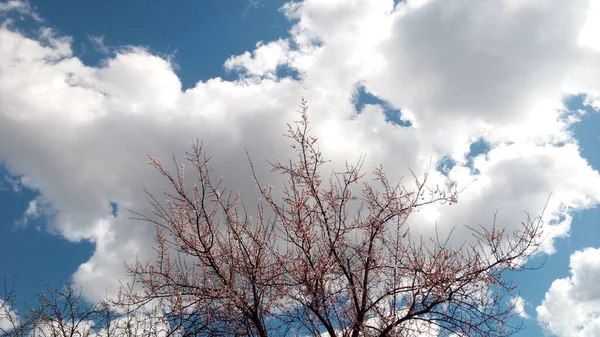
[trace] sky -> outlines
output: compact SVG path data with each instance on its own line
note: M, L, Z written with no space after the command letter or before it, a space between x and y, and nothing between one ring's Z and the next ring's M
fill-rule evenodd
M600 200L600 33L600 3L595 0L406 0L308 0L292 2L271 0L133 1L28 1L0 0L0 246L0 277L18 276L17 289L27 299L46 282L56 286L71 280L91 302L116 293L119 280L127 279L123 263L152 256L153 228L130 219L126 210L148 210L142 189L159 194L168 187L147 164L147 153L167 160L189 148L194 138L201 138L227 184L253 194L244 148L248 149L259 173L269 179L266 159L289 157L289 150L281 136L294 118L302 96L309 100L309 119L333 168L366 152L365 168L382 164L395 181L413 170L419 175L431 166L430 182L465 187L456 206L433 206L410 219L418 231L467 224L490 224L496 210L499 225L516 230L526 213L537 215L544 209L544 246L530 266L544 265L539 270L507 275L519 284L524 330L518 336L600 336L600 213L596 208Z

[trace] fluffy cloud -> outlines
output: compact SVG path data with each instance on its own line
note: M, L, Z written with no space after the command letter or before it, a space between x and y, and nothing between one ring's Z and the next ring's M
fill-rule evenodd
M546 294L542 304L537 307L538 320L549 332L559 337L567 336L572 337L590 337L600 335L600 284L598 280L600 276L600 249L587 248L581 251L577 251L570 256L570 277L555 280Z
M152 257L152 227L129 219L124 211L113 219L108 201L119 203L119 209L148 210L141 187L159 195L167 187L146 163L146 152L167 160L199 137L214 160L215 171L224 176L227 184L255 198L243 147L251 153L258 172L268 172L264 159L288 158L289 150L281 137L287 123L296 117L295 110L302 94L309 100L311 121L326 155L336 163L355 160L361 152L367 153L366 169L382 162L394 181L407 174L409 166L419 174L446 157L457 163L447 174L432 170L431 183L456 183L465 189L456 207L433 207L410 220L417 231L427 231L437 223L442 228L465 224L489 224L498 209L499 224L515 230L524 216L523 209L534 214L542 210L550 193L554 192L544 215L548 222L545 252L553 252L553 238L568 235L572 212L590 207L600 200L600 175L582 158L568 128L577 118L569 118L562 99L574 93L600 94L598 51L578 41L586 21L587 0L522 2L514 1L405 1L395 5L393 0L320 1L309 0L285 5L282 12L295 22L287 39L257 44L257 49L224 60L227 69L240 72L239 80L205 79L184 92L170 62L141 48L122 48L98 67L89 67L71 53L71 38L54 34L49 27L36 37L28 37L6 24L0 28L0 159L13 175L25 175L24 184L41 192L37 204L50 204L57 213L49 228L74 241L87 240L95 243L95 253L73 276L88 298L97 299L115 291L116 278L124 279L123 261ZM412 122L412 127L402 127L386 121L383 105L367 105L357 112L353 105L359 87L383 100ZM491 150L474 158L466 158L471 144L482 139L490 144ZM289 67L299 73L298 79L277 77L278 67Z
M525 300L520 296L518 296L513 298L511 302L514 307L514 310L516 314L522 318L529 318L529 315L526 313L525 308Z
M259 41L256 45L256 49L251 53L246 51L244 54L230 57L224 64L225 68L229 70L241 70L250 75L257 75L274 77L278 67L285 65L286 54L289 49L288 41L279 39L281 40L271 42L266 45Z
M0 332L7 332L12 330L18 325L19 321L17 314L8 303L1 299L0 300Z

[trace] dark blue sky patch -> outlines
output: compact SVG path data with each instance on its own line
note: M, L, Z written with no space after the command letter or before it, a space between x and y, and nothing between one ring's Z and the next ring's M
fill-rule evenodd
M297 70L286 65L279 65L276 70L275 74L277 78L290 78L295 80L299 80L301 79L301 75Z
M470 148L469 152L466 157L467 159L471 159L475 157L483 154L484 155L488 153L491 149L490 144L482 138L479 138L478 140L470 144Z
M45 229L49 220L47 217L35 218L29 218L25 225L16 225L22 220L30 202L40 195L37 191L21 187L20 191L16 192L12 189L0 189L0 245L5 253L0 255L0 279L4 278L11 279L13 275L18 277L16 286L19 294L23 300L35 303L34 293L43 289L46 282L55 287L61 287L72 275L80 264L88 260L94 249L94 245L88 242L72 243L54 235L49 234ZM4 166L0 165L0 177L4 180L7 176L14 180L19 178L10 175ZM23 309L23 301L19 301L16 309Z
M8 19L10 23L8 27L12 30L16 30L17 31L24 36L37 40L39 35L41 26L39 21L34 17L30 15L26 15L13 10L14 11L0 12L0 24L6 23Z
M287 0L261 0L258 5L252 5L248 0L188 1L181 5L175 5L168 1L89 1L69 0L59 1L31 0L31 4L37 9L46 24L50 23L60 33L73 37L73 51L86 65L99 66L107 56L97 49L90 37L103 37L104 45L110 50L128 45L147 46L151 52L161 55L173 55L173 60L178 66L177 73L182 83L184 90L194 86L198 81L216 77L228 79L237 79L237 74L224 72L223 63L231 56L254 50L257 41L269 41L287 37L291 22L278 10Z
M367 91L363 85L358 84L357 87L353 102L356 110L359 115L366 104L377 104L383 107L386 121L400 126L406 127L410 127L413 125L408 121L401 120L402 116L401 110L395 108L388 102L379 98L372 94Z
M600 131L598 127L600 124L600 112L596 111L589 105L584 105L585 95L576 95L565 100L565 106L570 111L584 110L585 114L581 116L580 115L581 121L573 124L571 130L578 141L582 157L586 159L590 165L596 169L600 168L600 151L597 150L600 146Z
M581 93L581 94L572 95L568 97L564 100L564 105L566 109L570 111L585 110L586 112L590 112L594 111L593 108L588 105L585 104L586 94Z
M478 174L480 173L478 169L474 168L474 158L480 155L486 155L491 149L490 144L482 138L479 138L478 140L470 144L469 152L466 156L467 161L467 165L465 165L471 169L471 174Z
M448 176L449 173L456 164L456 161L452 159L452 158L448 156L445 156L437 163L436 170L446 176Z
M15 229L15 224L22 218L25 211L28 207L30 202L40 195L37 191L24 188L19 182L22 177L12 175L2 163L0 163L0 230L10 229L9 230Z
M116 218L118 215L119 210L118 203L111 201L109 201L109 205L111 210L111 215Z

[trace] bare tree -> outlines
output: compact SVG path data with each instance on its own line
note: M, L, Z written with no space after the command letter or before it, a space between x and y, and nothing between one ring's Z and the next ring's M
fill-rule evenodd
M97 305L91 305L84 300L81 295L81 289L75 289L68 282L63 288L59 289L47 285L45 291L38 293L38 299L39 307L31 311L35 314L35 324L33 328L32 335L42 337L90 337L95 335L94 327L97 323L101 307Z
M148 310L138 307L134 309L115 305L113 301L106 300L98 303L89 303L82 296L81 289L75 289L68 282L62 289L54 288L47 283L44 291L37 293L37 303L33 305L25 304L26 310L20 313L14 309L17 299L15 288L16 281L9 283L5 281L4 298L0 302L0 336L7 337L132 337L166 337L172 335L174 331L170 327L159 310Z
M510 297L516 287L502 277L506 270L522 270L522 264L539 248L541 237L541 217L527 218L520 230L510 233L495 226L466 227L473 236L459 245L451 244L450 237L441 238L435 233L430 237L411 237L407 221L410 215L424 205L435 203L453 204L458 200L456 190L427 186L427 174L420 180L415 174L412 188L390 182L381 166L374 171L374 183L365 180L361 168L362 160L356 165L346 164L345 170L333 173L326 181L322 176L325 160L319 149L317 139L310 134L306 101L301 103L300 120L289 126L288 136L297 157L285 162L273 161L271 169L287 178L281 197L275 197L271 185L261 185L253 174L261 199L254 214L243 204L239 193L232 193L213 177L209 158L197 141L185 159L195 170L197 181L192 187L185 184L183 164L171 174L158 159L150 157L151 164L171 183L173 190L164 204L148 194L155 213L151 218L138 213L136 217L156 224L156 261L128 266L130 272L139 279L145 291L122 298L121 302L142 304L155 301L168 304L165 314L174 329L185 336L271 336L275 335L352 336L506 336L520 329L508 320L515 315Z
M173 320L169 320L170 316L163 310L164 306L164 300L155 300L151 303L139 300L139 293L135 291L134 286L137 280L134 278L132 282L121 286L121 289L117 299L106 299L103 304L106 308L103 312L105 317L101 320L103 327L100 331L98 337L110 337L115 336L140 337L144 336L159 337L179 336L179 329Z
M15 305L17 301L17 295L15 287L16 285L16 277L14 277L10 282L6 279L4 280L3 287L3 295L0 301L0 336L22 336L29 328L32 324L33 317L29 316L19 317L18 313L15 308Z

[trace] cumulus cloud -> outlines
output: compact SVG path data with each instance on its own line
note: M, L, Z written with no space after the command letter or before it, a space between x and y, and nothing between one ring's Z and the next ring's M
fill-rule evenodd
M547 239L543 250L553 252L553 238L569 235L572 212L594 206L600 198L600 176L582 157L569 129L575 121L563 105L564 98L573 93L600 95L600 66L597 52L577 41L587 19L588 0L523 2L513 1L405 1L395 5L393 0L320 1L306 0L285 5L281 12L293 21L289 38L257 44L256 49L224 60L227 69L241 73L237 80L203 79L184 91L170 61L140 48L121 49L96 68L86 65L71 52L71 39L46 28L37 36L26 36L7 24L0 28L0 159L12 174L25 176L24 185L40 191L40 198L57 212L49 226L70 241L88 240L96 244L92 258L80 266L73 278L88 298L97 300L116 290L116 278L124 279L123 261L152 258L152 227L128 219L126 211L113 218L109 202L116 202L120 209L147 210L142 187L158 195L167 187L146 163L146 152L164 159L189 147L193 138L201 138L214 159L215 171L224 176L226 184L252 197L256 197L243 147L249 150L258 172L268 172L264 159L289 157L289 149L281 136L287 123L294 120L301 95L309 99L311 123L326 156L333 160L333 167L366 152L368 169L380 163L387 167L392 180L398 180L412 169L420 175L432 164L431 182L466 187L457 206L433 207L409 220L416 231L426 232L437 224L441 229L463 224L490 224L497 209L499 224L515 230L528 211L534 214L542 210L550 193L554 192L545 213ZM353 104L358 86L397 109L414 123L407 128L387 122L382 105L366 105L358 112ZM470 144L482 139L490 144L490 151L468 159ZM435 171L435 166L444 157L457 163L446 173ZM298 72L298 78L278 78L277 69L284 66ZM263 181L274 181L275 177L263 175Z
M565 278L555 280L547 292L543 301L536 309L539 321L548 332L559 337L567 336L572 337L590 337L600 335L600 282L600 249L588 248L573 253L570 258L570 276Z
M256 49L251 53L246 51L244 54L230 57L224 64L225 68L229 70L240 70L250 75L254 75L274 77L278 67L285 65L286 59L287 59L286 54L289 49L288 41L280 39L281 40L270 42L264 45L261 41L256 44Z

